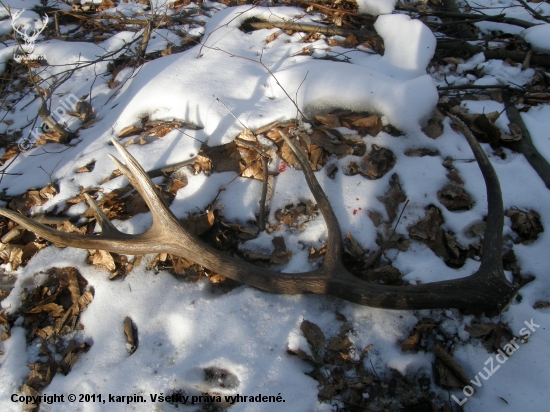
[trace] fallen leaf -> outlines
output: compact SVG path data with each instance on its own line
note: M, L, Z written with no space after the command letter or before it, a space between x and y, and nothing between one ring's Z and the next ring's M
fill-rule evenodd
M284 239L282 236L277 236L272 239L272 243L274 247L274 250L270 258L270 261L272 264L281 265L288 263L288 262L292 256L292 251L287 251Z
M376 197L378 200L383 203L386 209L390 222L391 223L397 216L397 209L400 203L404 202L406 199L405 195L401 188L399 181L398 174L393 174L390 180L390 188L387 193L383 196Z
M324 350L325 338L323 333L321 329L315 324L309 321L305 320L301 324L300 328L308 343L316 360L322 359Z
M315 119L320 122L326 126L330 128L340 127L341 125L338 116L337 116L333 114L325 114L323 115L317 115L316 114Z
M383 125L381 121L379 116L375 115L370 116L365 118L361 118L353 121L352 125L362 134L366 133L372 136L376 136L379 132L383 130Z
M373 145L371 150L363 159L361 174L370 179L378 179L384 176L395 165L396 161L395 157L392 151L385 148L381 148L376 145Z
M112 256L109 251L100 250L96 250L90 258L93 265L99 266L105 269L110 271L114 271L116 267Z
M515 243L530 244L538 238L539 234L544 231L539 215L533 211L524 211L515 209L511 209L506 212L506 216L510 218L512 222L512 228L519 236Z
M443 347L439 344L435 344L433 347L433 351L437 357L436 370L437 370L438 384L444 387L457 387L461 388L467 385L470 385L470 380L461 367Z
M454 184L449 184L437 193L438 199L444 207L451 211L465 210L469 210L473 207L473 203L472 199L469 194L465 192L461 186Z
M127 340L127 348L130 354L130 355L134 353L138 347L137 336L137 328L130 317L127 316L124 321L124 332L126 336Z
M119 132L118 136L120 139L123 138L135 135L138 135L144 131L143 128L142 128L135 126L132 125L125 127Z
M363 256L365 252L363 249L357 242L354 238L349 231L347 232L346 233L346 240L344 243L344 251L354 258L359 259Z

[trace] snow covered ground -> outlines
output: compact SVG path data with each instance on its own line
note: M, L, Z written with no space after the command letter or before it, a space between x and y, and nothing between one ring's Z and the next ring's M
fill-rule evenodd
M202 43L182 52L152 60L136 70L125 68L116 75L117 88L109 88L106 61L88 64L108 52L121 55L120 47L136 38L134 32L120 32L99 43L37 40L33 53L46 55L48 65L33 70L41 77L59 80L69 67L83 66L53 92L51 108L71 131L81 128L81 119L67 115L63 105L71 95L91 101L97 123L78 131L78 144L68 147L51 143L20 154L3 177L0 186L9 197L57 180L59 194L33 210L34 214L60 210L84 188L102 186L105 194L129 184L124 177L100 184L116 168L106 154L117 155L109 140L127 126L139 126L146 115L151 120L182 120L201 127L197 130L175 130L145 146L133 145L127 147L146 171L195 157L203 141L212 146L232 142L245 127L253 130L273 122L295 119L297 110L289 95L309 118L338 109L375 113L405 134L396 136L384 131L372 138L341 126L341 134L363 139L368 153L374 145L392 150L396 160L391 172L376 180L343 174L360 156L332 157L328 162L339 169L332 180L323 169L315 173L339 219L343 237L348 231L364 250L377 251L377 229L367 212L376 212L387 222L387 210L379 198L387 192L391 176L395 173L409 202L395 232L409 238L407 228L425 216L428 205L436 205L442 213L445 228L465 247L479 240L468 235L468 229L482 221L487 211L485 186L478 166L464 137L453 129L448 118L443 121L443 134L434 140L422 132L439 98L436 86L471 83L523 85L532 81L535 71L478 56L454 66L429 67L437 39L426 25L401 13L381 15L374 26L386 45L384 56L333 45L329 51L324 37L304 45L302 33L282 33L271 41L265 41L280 29L266 29L245 33L238 28L251 17L274 22L293 20L307 23L321 20L320 14L293 7L234 7L209 2L211 17L204 16L205 28L181 27L193 35L202 35ZM372 344L363 364L383 380L393 369L402 374L432 373L433 352L404 352L400 346L421 318L435 318L446 332L456 338L454 357L471 379L484 370L491 355L479 341L472 340L464 327L488 319L462 315L457 311L393 311L368 308L325 296L281 296L242 286L224 294L213 293L210 281L183 282L166 272L146 269L153 256L146 256L124 280L109 281L109 272L87 263L88 251L50 246L40 251L26 266L15 269L15 287L0 305L13 315L21 308L23 292L45 282L47 268L76 267L95 290L94 300L79 317L85 328L70 335L92 347L79 357L68 375L57 374L42 394L70 394L143 395L148 403L128 404L104 402L41 404L40 411L175 410L173 403L152 402L150 396L184 390L190 395L204 393L279 396L282 402L239 402L230 411L331 411L338 404L318 402L318 382L305 374L313 367L287 352L287 348L310 351L299 327L304 319L319 325L327 339L338 334L341 324L336 312L343 314L354 329L347 335L359 352ZM489 144L483 144L501 182L505 211L514 208L538 213L544 231L531 244L516 244L511 220L506 218L504 232L508 248L512 246L522 272L537 278L519 291L521 297L492 322L505 322L517 337L530 321L538 326L527 341L481 385L462 407L467 411L505 410L545 411L550 400L546 379L549 367L550 308L534 309L536 301L549 301L548 252L550 245L550 192L523 156L504 148L505 158L495 155ZM207 208L221 187L235 179L221 195L217 203L227 221L245 225L258 214L261 182L228 172L206 175L184 170L188 185L178 191L170 209L179 217ZM29 373L28 365L41 359L38 339L27 346L21 317L11 329L11 337L0 344L0 409L19 411L22 405L12 400ZM282 236L293 257L279 270L299 273L316 267L308 259L310 247L321 248L328 234L320 214L300 230L281 229L242 243L242 249L271 254L273 237ZM428 282L469 276L479 264L471 258L459 269L450 268L424 244L413 240L407 251L389 250L387 256L408 282ZM275 210L313 199L302 173L273 159L269 170L282 172L275 178L268 220L275 223ZM10 109L3 107L0 132L29 134L41 103L31 92ZM474 204L470 210L450 211L441 205L437 194L448 182L444 160L450 158ZM521 114L539 151L550 160L550 104L540 104ZM510 134L504 104L494 100L462 101L470 113L501 112L496 126ZM537 50L550 50L548 24L525 30L524 37ZM149 212L114 224L126 233L144 232L151 223ZM123 322L129 315L139 330L139 347L131 356L126 349ZM238 381L221 389L219 382L205 380L204 369L221 367L235 375ZM152 53L180 40L175 31L157 30L147 48ZM512 1L483 0L484 5L502 8L507 15L537 22L522 8L512 8ZM395 1L364 1L360 9L375 14L392 12ZM103 13L131 15L143 5L123 2ZM2 70L14 53L14 40L6 40L0 54ZM27 9L20 22L40 27L41 16ZM432 382L432 389L445 401L449 395L465 398L460 390L445 391ZM5 6L30 9L37 1L11 0ZM326 61L317 58L346 52L349 62ZM422 148L438 152L435 156L412 156L405 154ZM86 210L83 203L68 208L67 215L78 216ZM550 15L549 3L532 4L543 14ZM96 167L89 174L75 171L93 161ZM0 24L2 34L12 31L9 17ZM197 406L178 405L185 410L195 410ZM510 26L492 22L504 31ZM3 271L11 272L11 264L4 264ZM301 53L306 46L314 53Z

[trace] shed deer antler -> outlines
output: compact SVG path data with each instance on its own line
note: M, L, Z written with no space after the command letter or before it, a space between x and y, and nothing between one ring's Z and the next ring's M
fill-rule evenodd
M103 232L95 237L57 231L12 211L0 208L0 213L55 244L80 248L108 250L116 253L133 255L164 252L184 257L224 276L268 292L291 294L313 293L330 295L362 305L388 309L412 309L457 308L498 313L506 307L515 294L517 288L506 280L503 272L501 251L502 247L503 207L498 179L486 155L469 130L462 124L462 128L479 164L487 186L488 202L487 228L483 243L483 255L478 271L468 277L426 284L402 286L391 286L365 282L345 270L341 259L342 243L340 226L327 197L316 179L307 159L288 137L283 135L284 139L291 148L303 169L307 183L324 217L328 231L327 252L323 263L318 269L303 273L280 273L257 267L252 264L222 253L201 241L182 227L137 161L118 143L112 138L113 143L126 164L121 164L115 157L111 158L145 200L153 216L153 226L145 233L133 235L123 233L116 229L93 200L86 194L86 198ZM463 123L452 115L453 121Z
M17 11L13 13L12 18L12 27L16 33L18 33L25 42L26 44L20 46L26 53L31 54L34 50L35 42L38 37L47 26L48 21L49 23L49 18L46 14L42 20L42 27L38 29L32 31L32 34L28 34L29 29L25 29L24 31L20 31L15 22L21 15L25 10L23 9Z

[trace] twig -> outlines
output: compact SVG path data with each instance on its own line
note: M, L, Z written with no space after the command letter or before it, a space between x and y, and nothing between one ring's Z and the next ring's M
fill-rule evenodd
M502 49L486 50L479 46L471 44L465 41L457 40L448 40L442 39L437 41L437 49L449 49L454 51L461 50L465 51L471 55L482 53L484 54L486 60L497 59L503 60L510 59L519 63L523 63L528 53L517 51L511 51ZM550 67L550 56L545 56L533 54L531 58L531 64L539 65L545 67Z
M395 8L399 10L404 10L417 13L421 16L431 16L446 17L465 20L476 19L483 17L485 21L505 23L525 28L529 28L541 24L539 23L534 23L514 18L508 17L504 14L496 15L486 15L475 13L448 12L444 11L427 11L412 7L398 7Z
M37 167L40 168L48 176L50 181L50 185L53 186L52 176L55 170L59 164L63 159L63 156L57 163L54 167L50 173L49 173L40 165Z
M214 94L214 96L219 103L223 105L226 110L247 130L248 130L248 127L242 123L242 121L236 116L233 113L227 106L227 105L217 97Z
M534 17L538 19L547 22L545 23L550 23L550 18L544 16L540 14L540 13L529 6L526 1L522 0L518 0L518 2L522 4L524 8L526 8Z
M439 91L456 90L462 90L477 89L481 90L492 89L509 89L516 90L508 85L456 85L454 86L437 86L437 90Z
M458 32L457 33L458 37L463 38L471 38L476 36L468 24L464 23L465 22L461 22L457 24L457 28ZM450 12L461 12L456 3L455 0L442 0L445 9Z
M507 143L506 146L518 152L523 154L526 159L541 178L548 189L550 189L550 165L544 156L542 156L533 143L530 133L525 124L519 112L514 104L510 102L510 97L507 92L503 92L503 99L506 106L506 113L510 122L516 124L520 129L523 136L519 141L511 142Z
M330 36L338 35L347 37L352 34L358 37L381 40L380 36L369 30L355 30L336 27L326 26L318 24L306 23L276 22L257 21L255 22L247 22L243 24L243 28L250 31L253 30L277 28L284 30L289 30L312 33L318 33Z
M265 214L266 200L268 185L268 161L266 157L262 156L261 159L263 171L262 191L261 196L260 203L259 226L260 231L265 231Z
M407 206L409 202L408 198L395 224L391 235L390 236L375 253L370 256L363 264L363 268L368 268L372 266L376 261L386 250L390 244L392 238L395 233L396 229Z

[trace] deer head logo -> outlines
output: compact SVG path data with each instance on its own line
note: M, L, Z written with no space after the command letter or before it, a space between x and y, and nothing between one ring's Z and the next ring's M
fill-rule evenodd
M46 27L49 20L49 18L47 15L43 17L42 22L42 27L38 29L32 30L32 34L28 34L30 29L21 30L21 26L16 26L16 21L26 9L22 9L15 12L12 16L12 20L11 24L14 30L14 32L18 33L25 42L25 44L22 44L21 47L26 54L32 54L34 50L35 42L38 37L41 33Z

